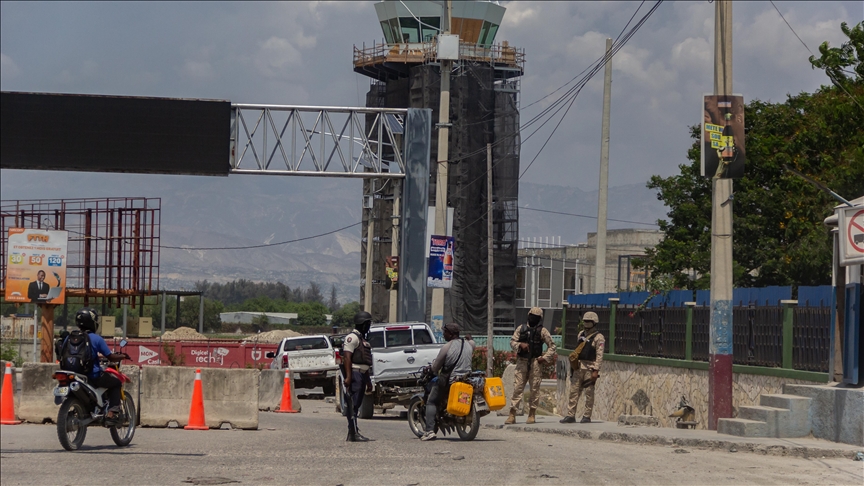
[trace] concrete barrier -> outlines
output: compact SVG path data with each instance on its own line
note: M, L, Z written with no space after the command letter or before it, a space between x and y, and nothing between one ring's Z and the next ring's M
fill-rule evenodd
M55 404L53 390L58 383L52 377L53 373L61 368L55 363L25 363L22 372L22 385L20 397L16 412L21 420L34 423L56 422L59 406ZM129 377L131 381L125 385L126 393L130 394L135 402L136 406L140 408L139 389L140 378L138 366L121 366L121 371Z
M258 397L258 409L261 411L275 411L281 404L282 391L284 386L284 370L276 370L266 369L261 371L260 375ZM294 377L292 371L290 375L292 405L292 409L300 411L301 407L294 384Z
M52 378L53 373L60 368L56 363L24 363L22 373L22 386L18 410L19 419L27 422L36 423L55 422L59 408L54 402L53 390L57 382Z
M258 429L259 369L230 369L202 368L202 383L206 424L212 428L218 428L224 423L230 423L233 428L248 429ZM188 421L195 374L195 368L185 367L168 367L146 366L142 368L141 381L141 399L140 414L142 426L167 427L172 420L181 426L187 425Z

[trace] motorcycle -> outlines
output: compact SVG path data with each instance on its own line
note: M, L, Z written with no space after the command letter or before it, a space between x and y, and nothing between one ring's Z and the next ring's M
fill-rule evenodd
M440 430L446 436L455 430L461 440L469 441L475 439L480 427L480 418L491 413L484 396L485 379L486 373L482 371L473 371L465 374L457 375L454 381L469 384L473 390L470 411L466 416L455 416L446 411L447 396L442 397L443 404L438 408L434 430L437 434ZM411 400L408 409L408 421L411 431L419 438L425 433L426 411L426 403L433 386L436 386L437 377L431 372L431 366L425 366L419 371L420 377L419 383L424 389L424 393L415 395Z
M86 375L63 370L56 371L52 377L59 382L53 392L56 404L61 405L56 422L58 439L65 450L71 451L80 449L85 439L88 426L99 425L109 428L112 439L117 446L124 447L131 443L137 424L137 416L134 401L125 390L125 383L130 381L129 377L119 371L117 363L102 359L100 365L104 372L114 374L121 382L121 394L120 413L116 423L106 424L105 418L109 407L107 392L108 388L95 388L89 384ZM126 344L126 340L120 340L121 350Z

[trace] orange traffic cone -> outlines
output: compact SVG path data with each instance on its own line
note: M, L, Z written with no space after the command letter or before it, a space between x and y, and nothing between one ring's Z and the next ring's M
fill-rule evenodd
M0 424L5 425L14 425L22 423L16 419L14 408L14 388L11 370L11 363L7 362L6 364L2 388L2 403L0 403Z
M183 428L186 430L207 430L210 428L206 425L205 418L202 386L201 381L201 370L196 368L196 373L190 410L188 425Z
M290 372L287 368L285 371L284 380L281 403L279 409L275 412L282 413L298 413L300 410L294 410L292 406L292 394L290 380Z

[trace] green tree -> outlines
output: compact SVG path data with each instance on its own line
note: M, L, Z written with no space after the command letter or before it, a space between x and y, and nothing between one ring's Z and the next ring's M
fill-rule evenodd
M864 195L864 112L860 107L864 98L864 86L860 55L864 50L860 24L854 29L843 28L851 40L841 48L846 58L826 50L814 67L855 66L852 74L841 79L843 86L824 86L815 93L790 96L782 104L754 100L746 105L745 114L747 165L744 178L734 181L733 224L733 265L734 285L738 287L777 285L820 285L830 283L832 245L831 234L822 222L839 202L783 168L786 165L826 185L848 200ZM708 289L710 277L711 180L700 176L700 126L689 127L694 142L687 154L688 163L680 165L680 174L666 178L653 175L646 186L658 190L658 196L669 208L668 219L657 221L666 237L638 263L656 274L667 274L678 287Z
M339 309L333 313L332 325L340 327L353 327L354 323L353 321L354 315L362 309L362 307L359 302L354 301L344 305Z
M864 78L864 65L861 61L864 57L864 22L860 22L850 29L844 21L841 25L841 30L850 39L839 47L832 48L827 41L822 43L819 48L820 57L810 56L810 61L814 69L823 69L834 84L840 86L844 86ZM852 68L851 72L848 68Z

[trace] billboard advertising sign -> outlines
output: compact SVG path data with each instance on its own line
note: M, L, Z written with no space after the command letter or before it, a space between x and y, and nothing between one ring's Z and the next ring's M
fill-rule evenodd
M745 161L744 118L744 101L742 95L705 95L703 102L703 120L701 134L701 175L705 177L720 178L743 178Z
M64 231L57 231L37 229L10 228L8 236L8 250L7 273L5 285L5 299L9 302L29 302L45 304L64 304L65 296L68 232Z
M451 288L454 263L454 249L455 241L452 236L446 236L432 235L430 241L430 246L428 262L428 266L427 287L440 288Z

